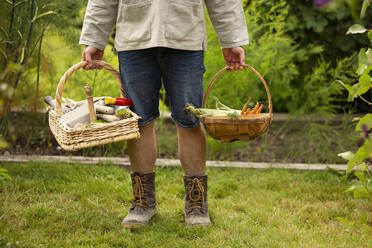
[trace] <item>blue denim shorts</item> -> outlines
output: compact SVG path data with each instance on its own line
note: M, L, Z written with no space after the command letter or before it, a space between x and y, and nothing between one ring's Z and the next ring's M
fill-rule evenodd
M120 74L123 87L127 98L131 99L134 103L132 110L141 117L138 124L139 126L143 126L159 117L159 92L163 83L166 93L170 98L171 117L176 124L184 128L193 128L199 125L199 121L195 116L185 113L184 109L185 105L189 103L198 108L201 107L203 98L203 75L205 71L204 62L204 51L190 51L159 47L140 50L118 52Z

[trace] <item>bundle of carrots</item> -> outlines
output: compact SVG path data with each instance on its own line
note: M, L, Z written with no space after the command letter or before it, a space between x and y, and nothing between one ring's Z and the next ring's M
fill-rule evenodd
M263 104L259 104L258 101L255 106L254 106L252 110L249 109L251 108L247 108L247 103L244 105L242 110L241 111L240 115L242 115L257 114L261 113L262 107L263 109Z

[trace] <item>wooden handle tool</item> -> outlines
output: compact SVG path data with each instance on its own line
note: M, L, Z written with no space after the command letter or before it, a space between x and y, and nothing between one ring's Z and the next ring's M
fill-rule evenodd
M85 88L85 92L87 96L87 102L89 111L90 121L91 123L96 122L96 115L94 107L93 99L92 94L92 90L90 86L91 85L87 85L83 88Z

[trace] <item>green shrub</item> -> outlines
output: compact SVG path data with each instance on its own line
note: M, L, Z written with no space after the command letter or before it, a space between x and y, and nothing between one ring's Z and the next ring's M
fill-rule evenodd
M275 112L287 112L299 114L316 112L323 113L328 113L336 111L337 106L329 103L335 103L341 91L339 85L334 83L334 75L349 82L348 75L353 73L351 58L346 58L337 62L337 69L331 69L330 62L323 58L324 48L317 45L307 44L299 45L289 33L287 22L290 17L291 6L284 0L273 2L260 0L247 2L245 9L246 18L250 36L250 44L246 49L246 62L251 65L263 75L269 87ZM242 72L227 73L222 74L213 87L209 98L216 96L226 104L234 108L241 108L249 97L254 101L267 101L265 89L256 75L246 70ZM216 72L225 65L219 48L216 35L212 29L210 22L208 22L208 34L209 38L206 62L207 73L205 75L206 86ZM208 106L213 106L212 100ZM312 65L309 70L309 64Z
M350 151L339 154L344 159L348 160L348 168L346 172L346 177L350 175L356 169L358 170L354 173L358 180L351 185L347 192L353 192L355 198L372 198L372 176L369 170L370 170L372 153L372 139L371 135L372 129L372 115L368 113L362 118L355 118L358 122L355 130L361 133L361 138L358 143L358 150L354 153ZM341 80L337 81L342 85L343 85L348 92L348 101L352 102L356 98L360 98L371 107L372 102L367 101L363 96L365 93L370 92L372 85L371 73L372 69L372 29L369 29L359 24L355 24L349 28L347 34L363 34L370 40L369 47L360 49L358 59L358 67L357 74L358 82L352 85L346 84ZM368 0L364 0L360 16L362 20L368 7L372 6L372 2Z
M314 0L295 1L297 0L287 0L289 6L289 15L287 21L287 26L288 34L302 47L308 44L318 44L326 48L323 53L323 56L328 60L334 62L338 59L348 56L354 51L368 44L368 39L361 35L352 37L344 35L349 26L353 24L360 7L360 1L356 0L350 1L336 0L338 1L331 1L326 5L321 8L314 7ZM366 19L366 23L371 23L372 17L370 10Z

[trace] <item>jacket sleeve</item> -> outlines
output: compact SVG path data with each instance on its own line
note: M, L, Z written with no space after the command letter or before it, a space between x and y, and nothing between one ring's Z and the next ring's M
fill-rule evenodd
M223 48L228 48L235 47L243 45L247 45L249 42L247 26L245 19L244 11L241 0L205 0L205 1L210 18L215 30L218 35L220 43Z
M104 50L107 43L114 24L116 20L118 8L118 0L89 0L86 11L79 44L92 46L102 50Z

